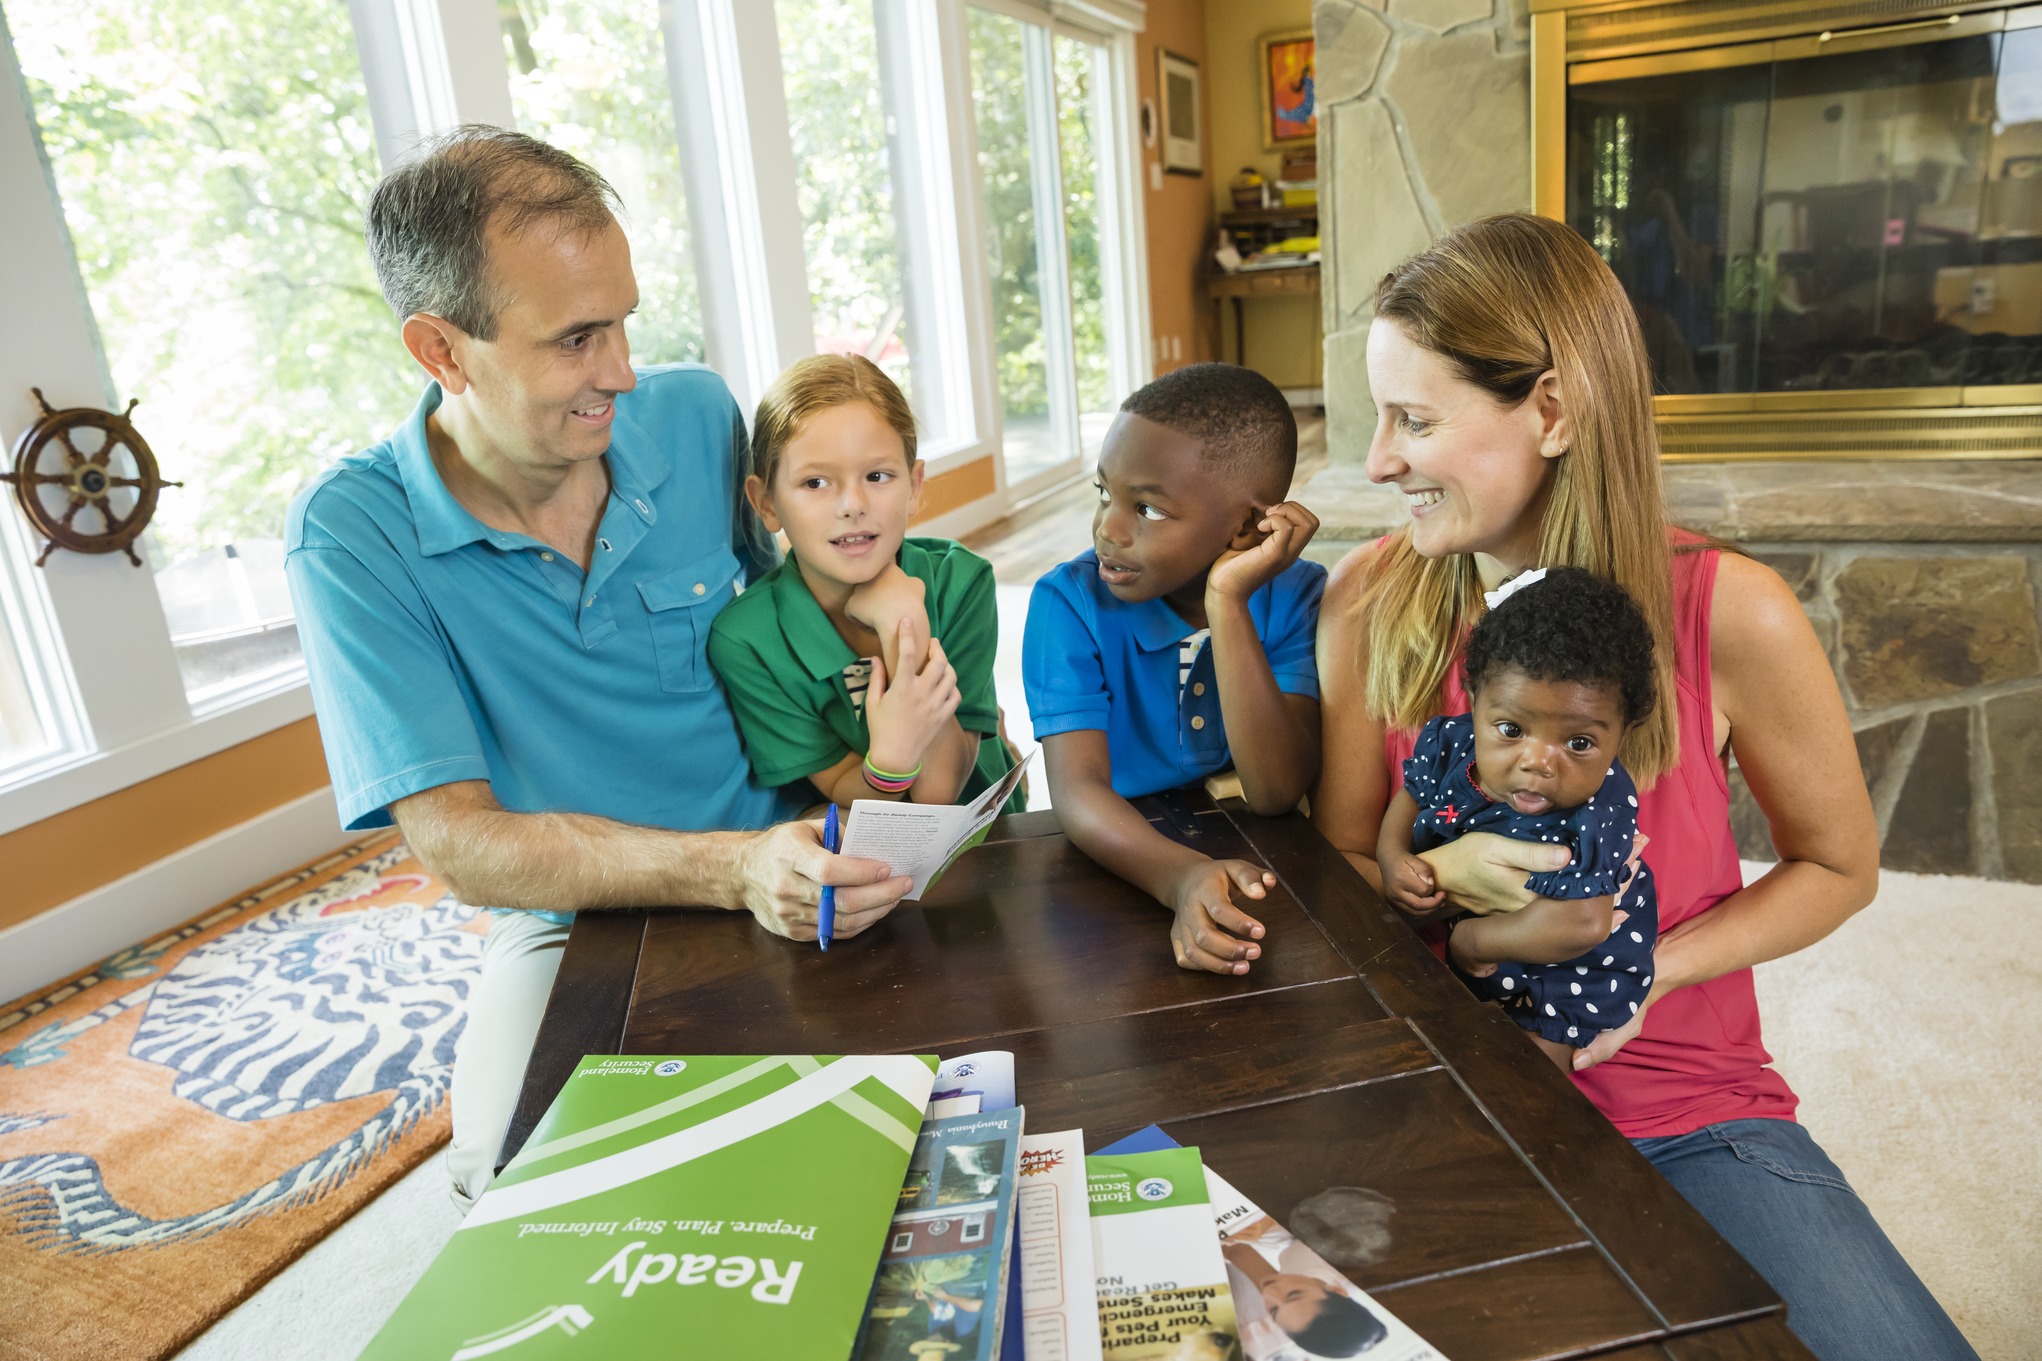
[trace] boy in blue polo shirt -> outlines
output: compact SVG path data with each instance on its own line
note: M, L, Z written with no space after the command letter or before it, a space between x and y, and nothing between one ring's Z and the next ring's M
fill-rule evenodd
M1264 928L1234 901L1263 898L1275 877L1245 861L1212 859L1162 836L1127 800L1209 776L1233 761L1251 809L1271 815L1295 807L1317 777L1320 715L1313 638L1326 569L1299 557L1319 523L1305 507L1284 500L1295 467L1297 432L1287 401L1269 380L1243 367L1201 363L1162 376L1126 399L1101 448L1092 549L1046 574L1034 587L1024 638L1023 674L1033 727L1043 746L1052 800L1069 839L1101 865L1157 898L1175 914L1170 940L1179 966L1242 975L1259 956Z

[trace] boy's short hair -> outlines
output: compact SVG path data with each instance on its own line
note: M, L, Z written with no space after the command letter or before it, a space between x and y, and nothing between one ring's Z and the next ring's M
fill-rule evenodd
M1652 713L1656 701L1653 634L1636 602L1624 588L1578 567L1549 568L1544 578L1517 590L1477 622L1464 653L1465 688L1471 697L1489 680L1512 668L1539 682L1560 681L1599 686L1619 694L1628 724L1637 724Z
M808 419L825 410L858 401L871 406L902 440L910 469L917 460L916 425L910 404L896 384L874 363L860 355L820 354L799 360L779 375L761 398L755 414L751 439L752 471L769 490L785 448Z
M1255 485L1269 485L1286 495L1295 470L1298 428L1289 404L1278 387L1265 376L1242 366L1209 362L1185 366L1153 380L1129 396L1119 409L1199 440L1207 460Z

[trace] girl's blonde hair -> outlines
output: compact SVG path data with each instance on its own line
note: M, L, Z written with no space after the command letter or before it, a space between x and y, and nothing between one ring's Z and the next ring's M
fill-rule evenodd
M751 443L752 471L769 491L785 449L808 419L824 410L860 401L872 407L902 440L910 469L917 460L917 434L912 410L898 386L875 364L859 355L819 354L795 362L778 377L761 398L755 413Z
M1462 377L1508 407L1526 401L1545 372L1555 373L1571 429L1569 449L1555 460L1535 565L1581 567L1627 589L1652 630L1656 690L1664 701L1624 738L1620 756L1641 788L1671 768L1678 759L1678 713L1674 684L1672 561L1645 349L1632 307L1608 266L1580 236L1561 222L1526 214L1487 217L1455 229L1384 277L1376 291L1375 317L1395 322L1413 342L1446 359ZM1364 699L1372 715L1397 728L1417 728L1437 712L1451 666L1483 604L1473 554L1428 559L1417 552L1406 529L1373 554L1358 602L1369 649Z

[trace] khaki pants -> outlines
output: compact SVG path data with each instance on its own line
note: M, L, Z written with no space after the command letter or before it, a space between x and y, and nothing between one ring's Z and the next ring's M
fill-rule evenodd
M458 1049L452 1091L453 1134L446 1156L455 1204L465 1212L490 1184L570 928L522 911L496 914L488 934L480 973Z

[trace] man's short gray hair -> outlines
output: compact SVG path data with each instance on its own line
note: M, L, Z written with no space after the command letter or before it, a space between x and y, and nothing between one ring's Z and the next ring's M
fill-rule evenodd
M464 125L422 144L416 157L384 177L373 193L367 211L367 244L383 293L400 320L421 312L441 317L481 340L493 340L503 297L489 276L485 230L500 218L503 229L512 235L542 224L591 236L615 223L616 192L596 170L571 155L534 138L491 125Z

